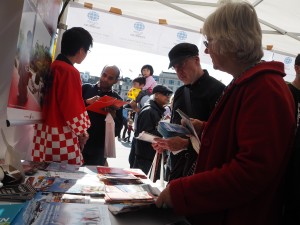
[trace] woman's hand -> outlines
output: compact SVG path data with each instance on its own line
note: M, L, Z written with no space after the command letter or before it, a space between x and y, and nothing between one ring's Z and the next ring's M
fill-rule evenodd
M152 147L157 151L161 153L162 152L165 150L174 151L178 151L183 149L187 149L189 143L188 139L180 138L182 137L176 136L178 137L166 138L168 139L160 138L156 138L154 139L155 143L152 144Z
M87 105L90 105L94 103L100 99L100 96L97 95L91 98L86 99L85 102Z
M158 198L155 203L158 208L166 207L171 208L173 207L173 203L172 202L170 193L169 188L169 186L167 186L160 194Z
M197 134L199 138L200 139L202 132L204 128L204 122L197 119L191 119L191 121Z

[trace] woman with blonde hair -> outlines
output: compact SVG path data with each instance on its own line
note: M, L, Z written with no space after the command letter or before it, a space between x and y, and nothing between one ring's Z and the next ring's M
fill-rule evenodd
M156 203L158 207L166 206L171 207L179 214L185 215L191 224L216 225L276 225L280 223L283 190L282 186L293 139L295 124L293 99L284 80L284 64L280 62L262 62L262 33L254 7L250 4L245 2L227 2L222 5L206 19L203 28L203 33L207 39L204 43L206 47L205 52L211 56L214 68L228 73L233 76L232 82L228 85L207 122L192 120L201 140L201 146L194 175L173 180L160 195ZM162 151L162 145L158 142L153 145L156 150Z

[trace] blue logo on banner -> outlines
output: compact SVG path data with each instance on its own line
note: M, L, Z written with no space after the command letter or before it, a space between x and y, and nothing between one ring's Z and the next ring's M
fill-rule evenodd
M292 58L290 57L286 57L284 60L285 65L286 64L290 64L292 62Z
M138 22L134 23L134 29L138 31L143 31L145 29L145 25L141 22Z
M177 34L177 38L180 40L185 40L187 37L187 33L183 31L179 31Z
M99 14L95 11L90 11L87 16L88 16L88 19L92 21L98 21L99 19Z

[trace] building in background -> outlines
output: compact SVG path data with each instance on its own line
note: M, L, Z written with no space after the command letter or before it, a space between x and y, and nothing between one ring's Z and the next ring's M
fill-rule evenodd
M154 79L158 82L157 83L165 86L172 90L175 94L175 92L179 87L183 85L183 82L180 81L177 76L176 73L166 72L162 72L158 75L153 75ZM127 100L128 99L127 94L130 89L132 86L132 81L133 80L128 77L124 77L126 78L121 77L119 81L119 82L114 85L113 86L113 90L115 91L120 95L123 100ZM90 75L90 73L86 71L87 72L80 72L82 83L90 83L94 84L98 82L99 81L99 77Z
M183 85L183 82L180 81L177 76L176 73L167 72L163 72L159 75L157 83L163 85L167 87L173 91L174 94L175 92L179 87Z

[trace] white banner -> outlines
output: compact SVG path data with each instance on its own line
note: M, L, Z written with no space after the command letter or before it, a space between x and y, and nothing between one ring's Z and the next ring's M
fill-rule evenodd
M284 63L284 65L286 76L284 78L286 81L291 82L295 79L295 75L296 73L294 69L295 59L294 57L288 56L282 54L274 53L273 58L274 61L280 61Z
M272 61L273 59L273 55L275 54L271 51L267 50L263 50L264 54L264 57L263 55L262 60L268 61Z
M149 22L139 19L131 18L94 9L93 10L77 6L79 5L71 3L68 11L67 22L68 28L81 26L90 32L93 37L95 42L141 51L166 56L172 47L177 44L183 42L189 42L201 46L202 37L200 33L182 30L167 26Z

